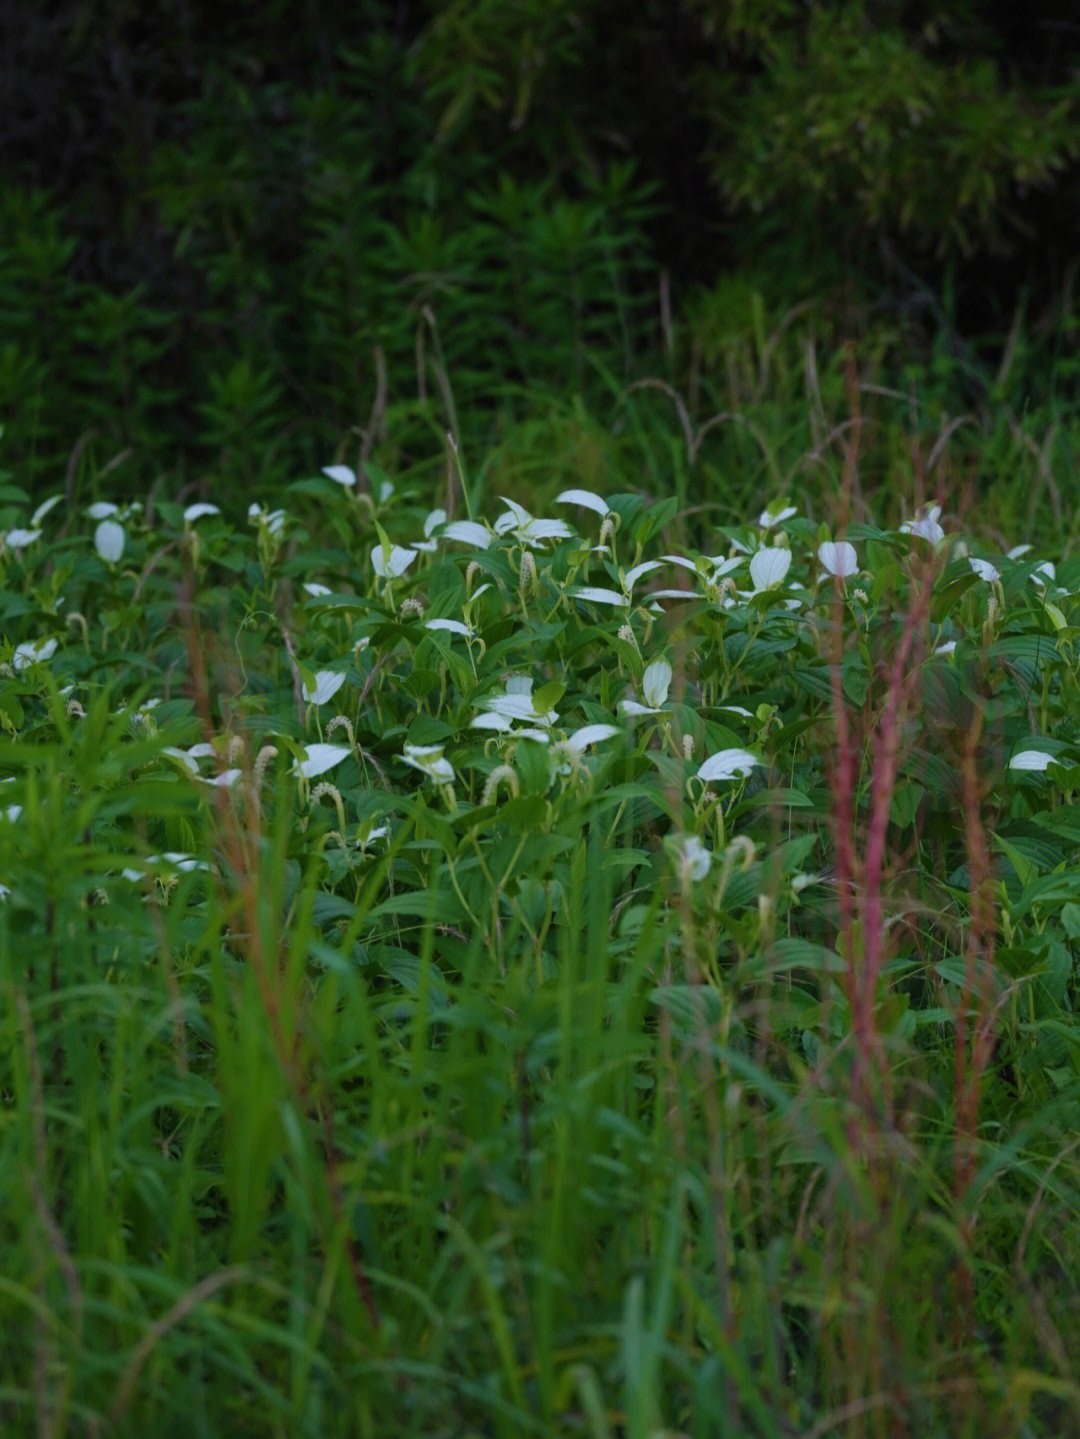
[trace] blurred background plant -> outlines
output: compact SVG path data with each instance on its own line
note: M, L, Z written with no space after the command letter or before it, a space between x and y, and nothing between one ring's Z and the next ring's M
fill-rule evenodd
M0 18L6 64L0 77L0 395L7 461L32 494L64 476L91 495L105 465L132 496L166 481L240 503L253 485L273 489L351 446L386 469L441 475L448 429L485 480L538 486L541 460L560 471L604 461L589 483L671 483L673 401L629 387L660 380L681 400L693 435L723 415L677 462L705 497L745 509L764 485L836 488L820 461L822 436L854 417L843 344L854 345L867 483L892 487L913 445L970 415L953 448L959 470L985 449L999 527L1060 530L1076 427L1076 255L1058 219L1080 199L1080 90L1072 22L1051 5L990 14L973 0L899 7L862 0L647 1L628 10L607 0L427 3L237 7L226 18L199 0L71 0L59 6L32 0Z

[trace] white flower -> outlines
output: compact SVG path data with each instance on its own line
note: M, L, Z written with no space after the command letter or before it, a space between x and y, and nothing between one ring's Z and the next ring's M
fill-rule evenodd
M9 548L17 550L29 546L41 538L41 530L27 529L16 528L9 531L3 539Z
M555 503L575 504L590 509L605 518L611 511L606 501L601 497L593 492L580 489L570 489L560 493L555 499Z
M829 541L821 544L818 549L818 559L825 570L831 575L846 578L856 573L858 566L857 554L853 545L846 541L836 542Z
M706 759L697 772L698 778L705 782L732 779L750 774L753 768L761 762L760 758L747 750L738 748L730 748L719 752Z
M405 762L439 783L451 783L455 777L451 763L443 757L443 749L442 745L420 746L405 744L402 756Z
M294 760L293 773L304 778L313 778L333 768L350 755L351 751L348 747L322 743L306 746L304 760Z
M791 549L776 547L764 547L756 552L750 559L750 573L754 594L779 586L788 572L792 559Z
M1044 751L1034 750L1025 750L1013 755L1009 762L1009 768L1025 771L1045 771L1054 760L1054 756Z
M938 522L940 514L940 505L923 506L918 510L915 518L901 525L901 532L908 533L925 539L935 544L944 538L944 531Z
M110 564L114 564L121 558L125 545L126 535L122 526L113 519L105 519L97 525L94 535L94 545L101 559Z
M212 515L217 515L221 513L219 507L213 504L204 502L197 502L186 507L183 513L183 517L186 524L191 524L201 518Z
M1000 573L992 563L983 559L968 556L970 567L980 578L989 583L997 582L1000 578Z
M401 576L413 562L417 554L415 550L401 547L396 545L389 547L379 545L372 550L372 565L377 576L384 579L389 579Z
M321 706L334 696L345 682L345 675L339 672L327 671L318 671L314 677L314 688L310 690L307 684L303 685L303 696L306 702Z
M357 475L350 467L343 465L334 465L322 468L322 473L330 479L345 488L353 488L357 482Z

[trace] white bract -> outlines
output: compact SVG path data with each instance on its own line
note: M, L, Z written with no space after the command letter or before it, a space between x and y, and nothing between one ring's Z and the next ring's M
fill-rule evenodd
M935 544L944 538L944 531L939 523L940 505L923 506L918 510L914 519L901 525L901 531L923 538Z
M742 777L750 774L755 766L761 763L760 757L742 748L729 748L714 754L704 761L697 773L699 779L706 783Z
M250 522L266 530L274 539L281 535L285 527L286 515L283 509L268 511L262 506L257 503L253 503L249 506L248 517Z
M492 532L481 524L470 520L452 521L442 528L442 538L461 542L478 549L487 549L492 543Z
M310 689L307 684L303 684L303 695L306 702L321 706L334 696L345 682L345 674L329 671L318 671L314 677L314 687Z
M473 631L470 626L461 621L445 618L435 618L425 622L425 627L432 630L440 630L461 635L467 638L472 637Z
M857 554L853 545L846 541L835 542L829 541L821 544L818 549L818 558L822 566L830 575L846 578L856 573L858 566Z
M221 513L219 507L213 504L205 502L197 502L186 507L183 513L183 517L186 524L191 524L204 517Z
M617 727L610 724L598 723L584 726L571 734L564 743L571 750L579 752L590 745L618 735L620 732Z
M791 565L792 554L789 549L778 547L764 547L752 555L750 562L750 576L755 594L777 587L782 583Z
M989 583L997 582L1000 578L1000 573L992 563L983 559L969 556L968 561L971 568L980 578Z
M797 510L794 506L786 505L781 502L774 502L759 516L759 525L766 529L774 527L797 514Z
M438 783L451 783L455 777L451 763L443 757L443 749L442 745L420 746L405 744L402 756L405 762Z
M509 507L495 522L494 529L497 536L511 534L521 544L528 545L552 539L572 538L573 532L564 521L535 518L520 505L504 496L502 501Z
M555 503L573 504L592 510L604 518L611 513L610 508L605 500L593 492L580 489L570 489L562 492L555 498Z
M345 488L354 488L357 482L357 475L350 467L343 465L335 465L322 468L322 473L334 482Z
M299 776L308 779L313 778L335 767L348 757L351 752L348 747L322 743L306 746L304 753L304 758L295 760L293 766L293 772Z
M661 561L646 561L634 566L621 575L623 588L621 592L602 587L578 586L571 592L575 598L602 604L608 604L618 607L629 607L632 601L633 588L637 581L646 574L662 567Z
M46 638L24 642L17 646L13 654L12 661L13 668L16 672L24 670L33 664L45 662L51 658L57 649L57 642L55 638Z
M1009 768L1024 771L1045 771L1054 760L1053 756L1045 751L1035 750L1024 750L1012 756L1009 762Z
M41 531L34 529L16 529L9 530L4 537L4 542L9 549L18 550L31 545L41 538Z
M104 519L97 525L94 535L94 542L97 552L102 560L109 564L117 563L122 555L125 545L126 535L122 526L113 519Z
M693 882L697 882L705 878L711 868L711 855L697 835L685 835L676 838L673 842L677 868L681 877Z
M375 546L371 553L374 571L379 578L388 579L400 577L408 568L418 554L415 550L395 545L391 546Z
M647 704L642 705L632 700L621 700L618 706L619 711L625 715L632 716L661 713L667 699L672 676L672 666L665 660L661 659L653 662L645 669L642 679L642 691Z

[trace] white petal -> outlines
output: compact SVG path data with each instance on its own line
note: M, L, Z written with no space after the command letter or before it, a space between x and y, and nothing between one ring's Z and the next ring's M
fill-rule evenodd
M698 770L698 777L704 782L730 779L748 775L756 765L761 763L759 757L744 749L730 748L719 752L707 758Z

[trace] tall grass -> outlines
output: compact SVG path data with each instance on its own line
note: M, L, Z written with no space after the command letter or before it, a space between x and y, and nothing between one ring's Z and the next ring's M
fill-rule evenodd
M627 393L626 413L680 492L580 491L493 513L506 451L454 470L455 520L431 511L410 477L337 470L301 480L247 522L159 498L152 511L39 509L5 491L0 847L0 1096L0 1420L5 1434L368 1435L1062 1435L1077 1411L1077 1042L1073 945L1080 932L1075 561L1004 555L950 514L944 468L934 473L940 506L876 523L861 478L872 421L849 362L847 421L816 425L841 498L808 518L803 500L736 515L699 468L703 427L669 387ZM641 407L649 395L685 416L664 438Z

